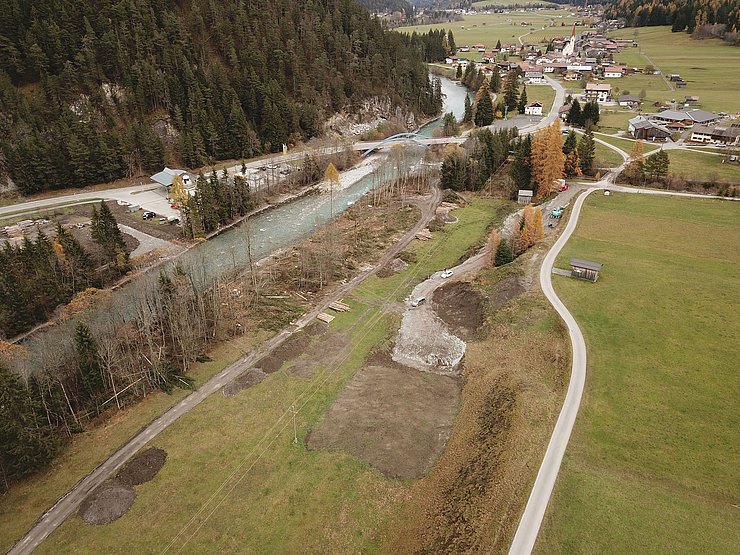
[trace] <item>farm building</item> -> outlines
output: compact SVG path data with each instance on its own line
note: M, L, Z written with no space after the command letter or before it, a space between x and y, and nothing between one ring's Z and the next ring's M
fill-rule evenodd
M629 120L628 121L628 131L633 138L643 140L658 140L663 141L671 136L671 131L665 127L656 123L652 122L643 116L638 116Z
M598 280L602 264L578 259L571 259L570 263L571 269L571 276L576 278L588 280L594 282Z
M524 205L532 203L533 192L532 190L518 190L518 203Z
M726 126L714 126L696 125L692 128L692 132L689 140L692 142L717 144L736 145L740 145L740 125L734 124L728 127Z

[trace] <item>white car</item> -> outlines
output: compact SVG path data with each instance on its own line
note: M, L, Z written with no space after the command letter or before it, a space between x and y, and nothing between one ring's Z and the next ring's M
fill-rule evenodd
M413 307L417 307L422 304L426 302L426 298L424 297L418 297L411 301L411 306Z
M453 271L449 269L446 269L440 274L441 278L446 279L452 276L453 275Z

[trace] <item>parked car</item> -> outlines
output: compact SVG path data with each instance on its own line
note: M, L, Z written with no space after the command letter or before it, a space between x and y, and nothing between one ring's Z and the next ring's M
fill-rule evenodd
M156 217L156 213L149 211L145 212L144 212L143 216L142 216L144 220L147 220L152 219Z
M453 271L449 269L446 269L440 274L441 278L445 279L450 277L453 275Z
M569 186L567 183L564 183L559 189L560 192L563 192L568 190Z
M422 304L426 303L426 298L424 297L419 297L411 301L411 306L413 307L417 307Z

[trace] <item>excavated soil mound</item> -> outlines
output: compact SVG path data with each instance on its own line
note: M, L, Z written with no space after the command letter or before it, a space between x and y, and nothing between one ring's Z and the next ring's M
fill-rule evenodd
M499 282L496 286L493 292L489 297L488 302L488 306L491 311L496 311L505 305L511 300L517 297L526 291L526 287L521 282L519 278L515 277L509 277Z
M390 263L382 268L377 272L377 276L382 278L386 278L391 276L407 268L408 264L403 260L399 258L394 258Z
M292 335L268 355L256 363L255 367L268 374L279 370L286 361L294 359L301 355L309 344L311 336L307 333L300 331Z
M128 486L140 485L153 479L165 463L168 454L163 450L158 448L150 448L135 456L117 475L116 478L121 484Z
M406 479L419 478L429 470L443 451L448 440L460 399L461 379L423 372L395 365L389 361L386 365L369 365L358 371L333 404L322 421L311 431L307 439L308 449L344 449L381 471L388 477Z
M482 307L482 295L467 282L451 282L435 290L432 302L433 309L442 321L449 326L454 333L464 339L468 338L482 325L484 318L484 313Z
M223 387L223 392L226 397L230 397L235 395L241 391L255 386L262 382L267 375L267 374L258 368L253 368L241 374L230 383Z
M98 525L111 523L125 514L133 503L136 496L135 491L129 486L123 484L116 480L112 480L102 484L85 499L80 506L79 513L82 519L88 524Z

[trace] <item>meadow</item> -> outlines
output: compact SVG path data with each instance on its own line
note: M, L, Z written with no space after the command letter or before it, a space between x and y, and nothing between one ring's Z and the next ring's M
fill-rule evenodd
M740 96L736 94L740 87L740 50L717 39L695 40L685 33L672 33L669 27L644 27L642 28L626 28L613 32L611 36L625 38L633 38L638 41L638 48L630 48L617 55L616 59L641 68L650 63L660 69L664 75L679 74L687 81L687 87L673 91L666 90L665 81L661 87L657 80L647 86L648 100L682 100L685 95L698 95L700 99L700 107L710 111L731 113L740 112ZM643 82L632 81L633 77L614 80L625 82L620 88L629 90L633 94L638 94Z
M740 183L740 164L736 162L732 163L725 161L725 156L708 153L683 151L669 151L670 166L669 171L682 176L687 179L702 182L715 182Z
M554 276L556 290L583 330L589 354L586 387L579 414L535 550L539 553L734 553L740 543L740 521L737 516L739 471L737 465L740 423L736 396L740 383L736 365L740 355L740 286L737 269L740 262L740 205L734 202L621 194L609 197L594 193L587 199L577 229L556 263L565 269L571 256L604 263L599 282L593 283Z

